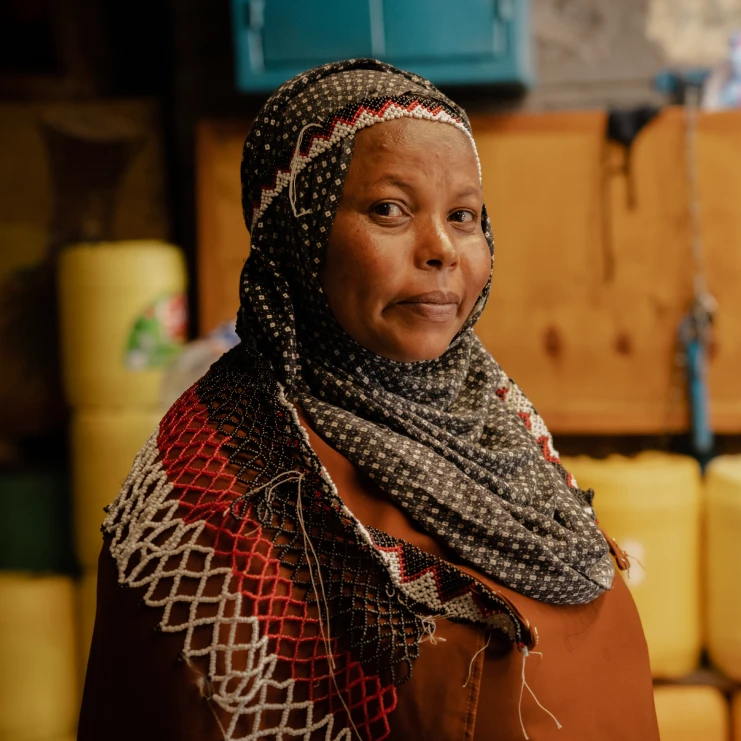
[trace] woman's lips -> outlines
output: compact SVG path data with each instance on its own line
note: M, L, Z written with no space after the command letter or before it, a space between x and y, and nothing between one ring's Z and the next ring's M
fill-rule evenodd
M409 297L396 303L402 308L424 319L441 322L448 321L456 316L461 299L457 294L450 292L434 291Z

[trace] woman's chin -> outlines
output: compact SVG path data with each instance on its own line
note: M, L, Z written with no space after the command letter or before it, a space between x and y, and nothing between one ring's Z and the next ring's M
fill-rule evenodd
M445 353L455 334L451 336L450 331L445 332L439 331L431 331L428 327L426 331L408 332L401 338L395 338L394 342L384 343L383 351L376 353L394 361L408 363L433 360Z

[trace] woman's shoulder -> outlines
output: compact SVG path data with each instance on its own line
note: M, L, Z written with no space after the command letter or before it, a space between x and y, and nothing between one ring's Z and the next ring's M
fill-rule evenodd
M163 417L155 430L140 451L132 467L131 476L140 477L143 468L151 475L154 467L171 476L179 476L181 482L196 471L203 471L202 477L219 465L226 467L231 463L237 463L241 472L248 480L251 462L261 469L266 462L259 454L270 440L285 432L285 409L281 408L280 389L267 365L259 356L245 351L238 345L212 365L205 375L180 396ZM121 493L130 490L135 482L127 479Z
M197 382L172 405L138 453L117 497L106 509L107 515L102 527L111 551L130 551L134 540L153 527L165 528L165 521L193 521L197 518L210 521L219 513L233 512L251 490L290 470L305 467L297 444L298 434L287 422L289 408L281 401L281 390L267 367L256 358L238 347L227 353ZM124 549L122 537L129 543Z

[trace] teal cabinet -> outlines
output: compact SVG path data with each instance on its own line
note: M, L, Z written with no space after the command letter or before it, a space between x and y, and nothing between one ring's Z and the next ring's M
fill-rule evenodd
M301 71L326 62L349 58L374 57L425 76L437 84L454 85L508 84L526 86L533 84L528 0L330 0L232 0L237 88L245 92L267 92Z

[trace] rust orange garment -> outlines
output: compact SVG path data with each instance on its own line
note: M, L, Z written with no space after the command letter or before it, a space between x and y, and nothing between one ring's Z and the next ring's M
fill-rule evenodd
M433 637L422 644L410 681L398 686L398 705L390 715L390 740L431 739L438 741L521 741L526 735L535 741L624 741L658 741L646 645L633 601L621 578L615 580L615 588L588 605L569 607L537 603L487 579L472 569L455 564L509 600L538 633L539 642L525 664L526 681L542 705L556 717L562 728L536 702L522 683L523 656L499 632L438 618ZM225 737L216 714L207 700L209 684L180 659L182 636L157 631L158 612L140 604L142 589L118 589L115 564L104 549L99 566L98 609L79 729L79 741L121 741L135 738L141 741L219 741ZM334 481L345 504L362 523L402 539L435 556L453 559L432 537L420 531L343 457L308 429L311 445ZM311 735L312 739L324 738L324 733Z
M536 697L562 723L561 731L525 689L522 702L522 719L529 738L539 741L628 741L658 741L658 732L646 643L634 602L621 577L616 576L614 588L586 606L556 606L534 601L488 579L471 568L458 563L458 567L508 597L539 634L538 654L528 656L525 676ZM519 714L523 657L495 632L486 635L483 628L438 619L435 637L443 640L425 642L414 668L413 680L399 689L399 709L390 717L395 739L438 739L442 741L522 741L524 737ZM369 481L363 478L357 469L310 430L304 418L312 446L331 475L347 507L366 525L375 527L442 558L451 558L432 537L422 532ZM478 654L489 639L489 646Z

